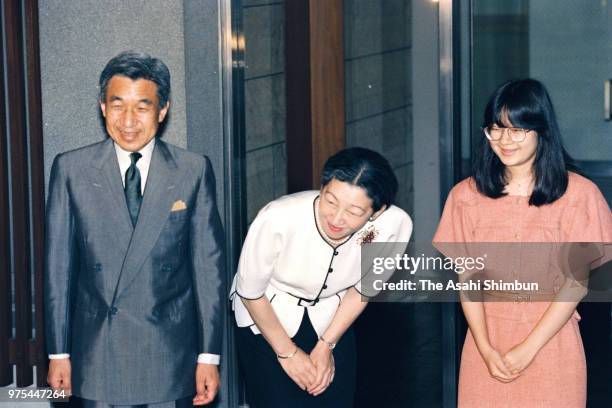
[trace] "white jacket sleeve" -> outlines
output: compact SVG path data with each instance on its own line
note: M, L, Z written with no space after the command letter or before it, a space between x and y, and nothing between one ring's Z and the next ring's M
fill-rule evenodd
M257 299L263 296L273 274L276 260L282 248L283 239L281 225L284 221L278 211L274 211L273 204L262 208L250 227L241 252L236 279L236 293L241 297L247 299Z

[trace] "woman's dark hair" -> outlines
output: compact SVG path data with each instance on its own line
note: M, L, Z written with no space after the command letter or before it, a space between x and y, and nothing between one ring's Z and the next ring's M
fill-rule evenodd
M321 180L321 185L324 187L333 179L344 182L363 188L372 202L372 207L375 212L379 210L383 205L390 206L393 202L398 189L398 181L388 161L380 154L376 152L365 148L354 147L342 150L332 156L325 162L322 173Z
M168 68L160 59L154 58L147 54L133 51L125 51L112 58L107 64L100 75L99 84L99 101L103 103L106 99L106 94L108 83L113 76L123 76L133 80L142 79L153 81L157 86L157 94L159 102L159 107L163 108L169 100L171 88L170 83L170 73Z
M484 112L483 128L494 125L505 127L501 120L505 116L515 127L537 131L538 139L533 169L535 180L533 190L529 200L530 205L540 206L554 202L565 193L568 183L568 170L576 170L575 165L563 146L559 128L553 106L549 95L543 84L533 79L523 79L506 82L491 95ZM488 140L483 136L481 140L480 153L474 164L474 177L478 190L487 197L496 198L506 195L503 191L507 183L505 166L491 148Z

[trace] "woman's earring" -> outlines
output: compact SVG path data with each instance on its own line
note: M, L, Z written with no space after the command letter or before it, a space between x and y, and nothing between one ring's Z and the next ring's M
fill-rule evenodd
M369 217L369 221L372 222L376 219L373 217Z

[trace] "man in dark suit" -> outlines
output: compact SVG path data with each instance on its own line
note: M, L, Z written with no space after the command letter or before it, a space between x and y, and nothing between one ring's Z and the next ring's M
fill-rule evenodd
M134 406L175 407L207 404L215 398L219 385L218 366L223 334L225 286L222 226L216 205L214 176L209 159L166 143L155 137L170 107L170 72L162 61L141 53L123 52L110 61L101 73L99 102L109 138L101 142L58 155L52 166L47 211L45 270L45 303L47 346L50 357L48 381L53 388L63 388L81 398L84 407Z

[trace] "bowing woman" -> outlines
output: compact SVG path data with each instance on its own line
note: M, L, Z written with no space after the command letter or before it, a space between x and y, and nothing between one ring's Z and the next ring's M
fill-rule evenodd
M352 407L356 373L356 345L351 325L368 304L361 291L360 249L362 244L370 242L408 242L412 229L411 219L404 211L392 204L399 184L388 162L378 153L362 148L350 148L341 151L328 159L324 166L320 191L306 191L281 197L267 204L259 213L251 225L243 247L231 294L237 325L237 341L240 363L244 373L250 406L258 408L291 407Z
M475 163L474 176L460 182L450 192L434 239L435 243L456 242L527 242L542 243L595 242L598 248L585 263L587 270L611 260L612 216L603 195L592 182L570 170L571 160L562 145L559 129L549 95L541 83L531 79L506 82L496 90L490 98L484 113L482 153ZM556 280L546 301L519 302L517 297L502 291L487 292L480 301L468 301L462 298L462 307L469 327L463 349L460 370L458 402L460 407L584 407L586 403L586 366L576 307L586 289L578 287L579 295L569 284L572 280ZM512 273L529 277L531 263ZM573 296L560 298L559 294L574 291Z

